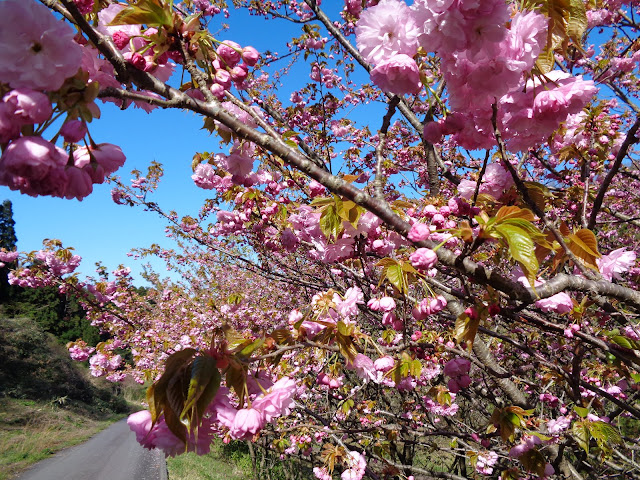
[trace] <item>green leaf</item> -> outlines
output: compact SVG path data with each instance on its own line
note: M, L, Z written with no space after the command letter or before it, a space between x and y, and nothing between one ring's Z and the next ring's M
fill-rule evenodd
M597 239L595 235L591 230L585 229L581 229L572 234L568 235L567 240L569 240L568 245L569 249L579 258L583 260L588 265L597 270L597 267L596 259L602 256L598 251L597 243Z
M362 208L352 201L347 200L345 201L340 201L340 203L336 202L337 210L337 214L345 221L349 222L355 228L357 228L358 222L360 217L363 212Z
M422 367L421 362L416 359L411 362L409 372L411 376L415 378L419 378L421 373Z
M588 425L589 421L580 421L574 423L572 427L572 433L574 438L580 447L588 454L589 452L589 443L590 437Z
M342 412L346 415L348 415L354 405L354 400L350 398L349 398L342 403L341 408Z
M118 13L108 25L110 26L138 24L142 24L151 27L173 27L173 19L170 5L165 5L159 0L138 0L135 4L124 8Z
M196 350L191 348L187 348L171 355L167 360L165 366L165 370L161 377L154 384L148 388L146 396L153 422L156 422L158 418L163 412L167 404L167 389L169 384L173 377L180 374L188 365L195 354Z
M244 357L248 357L256 350L261 347L265 343L265 339L264 337L260 337L248 345L244 346L238 353L238 355Z
M610 340L617 345L629 349L637 349L640 345L636 342L624 336L620 335L615 335L611 337L610 336Z
M528 209L522 209L516 206L502 206L498 211L495 218L498 223L508 219L521 219L529 221L533 221L535 218L532 212Z
M457 318L455 324L455 337L458 343L464 346L470 351L472 347L481 321L480 315L476 315L476 319L473 319L463 312Z
M576 406L575 405L574 410L581 418L585 418L588 416L589 410L588 408L580 407Z
M511 257L521 265L531 285L534 285L538 270L539 265L535 252L535 245L529 233L518 226L510 224L500 224L495 227L495 229L507 243Z
M589 426L589 431L591 435L596 441L604 457L609 457L612 453L612 445L620 445L622 442L622 438L617 429L608 423L601 421L594 421Z
M406 283L404 279L404 273L401 265L397 264L390 266L386 269L386 277L392 285L396 287L400 292L404 294L408 293L408 289Z
M189 426L197 425L209 404L213 399L217 392L220 386L221 376L219 371L216 367L216 362L214 358L208 355L195 357L191 369L191 374L186 401L179 417L183 422L188 414Z
M337 239L341 231L342 227L342 219L337 215L335 205L327 205L322 211L320 222L320 228L322 232L328 240L332 239Z

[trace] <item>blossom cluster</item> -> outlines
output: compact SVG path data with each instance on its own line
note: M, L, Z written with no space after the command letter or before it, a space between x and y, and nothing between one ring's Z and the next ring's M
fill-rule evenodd
M83 107L98 113L92 98L82 107L78 105L71 107L59 104L55 110L67 111L67 118L58 133L67 143L67 150L40 136L52 121L54 110L51 99L60 88L76 88L65 83L77 74L83 63L85 49L75 42L73 30L65 23L55 18L47 8L34 2L22 2L11 0L0 4L0 44L5 57L0 62L0 91L6 91L0 104L0 143L2 150L0 161L0 184L32 196L45 195L82 199L92 192L93 184L100 183L124 163L125 158L118 146L106 144L77 147L75 143L80 142L87 134L85 120L75 118Z
M289 414L294 404L293 398L297 390L296 382L290 378L284 377L273 384L267 379L259 378L255 385L260 384L258 389L268 390L260 395L255 395L251 405L244 408L236 408L231 404L229 388L221 386L210 404L199 428L197 438L191 431L187 440L186 451L196 451L200 455L208 452L214 437L221 431L227 431L231 438L241 440L249 440L277 417ZM145 410L129 416L128 423L140 444L148 449L159 448L169 457L184 452L185 444L167 426L162 416L152 427L151 413Z
M358 48L367 61L376 65L371 72L371 80L383 90L393 94L417 93L421 90L420 69L415 59L419 47L425 52L435 52L441 59L441 69L449 94L449 105L452 111L446 118L425 124L424 137L433 144L439 142L444 135L452 135L457 144L470 149L491 147L495 142L492 124L492 104L498 104L498 122L508 147L514 151L524 150L542 142L570 115L580 112L597 91L592 81L556 70L528 80L524 77L531 70L547 39L547 16L533 12L518 12L511 17L507 4L502 0L493 0L484 2L458 1L433 2L426 0L416 1L410 8L402 0L384 0L362 13L356 27Z

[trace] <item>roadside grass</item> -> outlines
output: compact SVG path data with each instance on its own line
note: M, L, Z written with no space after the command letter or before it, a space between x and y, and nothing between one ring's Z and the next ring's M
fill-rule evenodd
M122 385L114 385L106 380L91 378L86 367L71 360L65 348L59 344L53 336L44 332L34 321L24 318L0 318L0 377L0 480L7 480L24 470L30 465L62 449L81 443L127 414L140 408L139 400L144 397L144 388L132 382Z
M199 456L192 452L167 459L168 476L170 480L245 480L252 477L251 470L251 461L248 453L240 442L234 442L229 445L224 445L221 440L216 440L211 447L211 451L208 455Z
M74 406L70 408L62 408L54 402L7 398L2 398L0 402L0 480L7 480L24 470L30 465L41 460L62 449L81 443L119 419L124 418L122 414L101 415L101 419L93 412Z

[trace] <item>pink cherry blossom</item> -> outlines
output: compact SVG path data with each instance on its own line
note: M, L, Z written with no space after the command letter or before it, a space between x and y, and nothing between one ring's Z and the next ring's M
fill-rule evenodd
M249 66L254 66L257 62L260 56L258 52L255 48L251 46L247 46L242 49L242 58L245 63Z
M52 113L52 107L51 103L46 95L40 92L25 88L12 90L3 97L3 102L11 107L16 120L23 124L34 124L41 123L49 119Z
M392 357L386 356L379 358L375 360L374 365L375 370L379 372L387 372L394 368L395 364L395 360Z
M243 51L241 46L237 43L229 40L225 40L218 46L216 52L220 58L223 64L229 67L232 67L241 61Z
M536 307L540 308L544 312L555 312L561 314L563 314L571 312L573 308L573 301L569 295L564 292L559 293L547 298L542 299L535 302ZM515 269L513 274L517 281L527 287L530 287L530 283L519 267ZM539 280L535 280L535 286L543 285L546 282Z
M217 176L211 164L205 163L201 163L197 165L193 175L191 177L196 185L201 188L210 190L216 187L220 180L220 176Z
M384 296L386 297L382 297L379 301L379 310L385 312L389 312L393 311L396 307L396 303L394 299L392 297Z
M288 377L283 377L274 384L269 390L267 394L253 402L253 408L260 412L263 416L266 422L270 422L273 418L289 414L294 404L293 398L297 389L295 381Z
M571 424L571 419L567 417L561 416L554 420L550 420L547 424L547 428L550 434L554 435L559 433L567 429Z
M612 251L608 254L596 259L596 262L601 274L605 279L610 281L614 279L618 280L622 279L621 274L627 271L635 264L636 254L634 251L630 251L623 247Z
M240 440L247 440L251 438L260 430L265 426L265 418L262 412L254 408L239 409L235 416L233 423L230 428L229 433L232 438Z
M0 102L0 143L6 143L20 136L20 129L21 125L18 119L15 118L14 113L14 108L4 102Z
M363 454L356 451L349 451L347 455L346 462L348 468L344 470L341 476L341 480L361 480L364 476L367 464L366 459Z
M49 142L40 137L22 137L12 142L3 153L0 159L0 171L4 180L6 174L16 177L22 177L31 183L43 180L48 176L53 169L64 166L67 161L67 156L65 152L59 149Z
M417 39L418 29L411 15L409 8L405 3L398 0L383 0L377 5L366 9L361 15L356 26L356 40L358 48L367 61L376 65L399 54L404 54L412 57L417 51Z
M407 238L413 242L418 242L423 241L429 239L431 232L429 226L425 224L420 222L415 222L412 226L407 236Z
M498 460L498 454L491 451L483 452L478 454L475 467L476 471L484 475L489 475L493 473L493 466Z
M91 13L93 9L94 4L94 0L73 0L77 7L79 12L84 15Z
M66 79L76 74L80 65L82 55L81 48L73 39L74 31L64 22L56 18L48 8L38 2L19 0L4 0L0 5L0 82L8 83L12 88L28 88L36 90L58 90Z
M398 95L411 94L417 94L421 88L420 75L418 67L415 61L407 55L403 54L397 54L390 58L383 60L370 72L371 81L384 91Z
M334 298L338 312L345 317L357 315L359 311L357 305L363 303L364 294L360 288L356 286L357 287L351 287L345 292L344 299L342 299L336 294Z
M93 182L91 177L86 170L72 166L65 169L65 173L67 180L64 192L59 196L63 196L68 199L76 198L76 199L81 200L93 192Z
M433 267L437 262L437 254L433 250L426 248L420 248L410 255L409 259L411 263L416 269L421 270L427 270Z
M91 153L95 158L98 164L104 168L106 175L109 175L121 167L125 163L126 158L119 146L108 143L102 143L91 149Z
M130 415L127 419L127 423L130 429L135 433L137 442L141 444L144 447L149 449L153 448L153 439L150 435L152 424L152 420L151 413L147 410L142 410Z
M76 119L65 122L61 128L60 133L62 135L66 142L72 143L76 143L80 141L86 135L88 130L84 121Z
M358 353L353 361L347 364L346 368L351 370L355 370L359 377L364 379L373 380L376 378L374 363L370 358L365 355Z

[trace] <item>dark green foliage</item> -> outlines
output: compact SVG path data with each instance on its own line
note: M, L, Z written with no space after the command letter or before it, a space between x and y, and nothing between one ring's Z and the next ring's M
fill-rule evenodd
M115 397L110 387L98 388L87 379L87 375L79 364L71 360L66 349L57 343L55 338L45 332L34 321L24 318L5 319L0 320L0 394L0 398L4 396L44 400L57 400L63 398L68 402L77 401L96 406L105 412L110 411L121 413L128 411L127 402L121 397Z
M4 248L8 251L12 251L16 249L17 239L15 229L15 222L13 219L12 204L9 200L5 200L0 207L0 248Z
M90 345L94 346L106 338L101 338L99 330L91 325L76 297L69 295L62 295L53 287L34 289L17 289L8 303L3 306L5 315L16 317L25 317L32 318L41 326L43 330L56 336L62 344L81 338Z
M12 251L16 250L17 239L14 226L15 222L13 219L12 204L9 200L5 200L0 207L0 250L4 249L8 251ZM0 303L5 302L10 296L12 289L8 282L8 274L10 270L15 265L6 265L0 268Z

